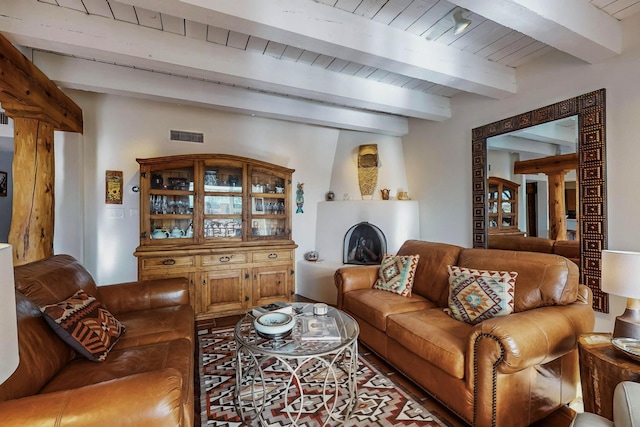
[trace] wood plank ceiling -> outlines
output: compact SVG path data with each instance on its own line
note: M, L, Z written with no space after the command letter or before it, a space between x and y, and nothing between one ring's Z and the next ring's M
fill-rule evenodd
M31 60L61 86L110 93L122 93L319 124L400 135L406 132L406 117L440 121L450 117L450 99L464 91L498 99L517 92L516 68L557 49L592 64L621 53L622 40L621 21L640 12L640 0L571 0L560 2L513 0L249 0L224 1L202 0L0 0L0 31L13 43L34 49ZM455 35L452 15L457 9L472 22L465 32Z

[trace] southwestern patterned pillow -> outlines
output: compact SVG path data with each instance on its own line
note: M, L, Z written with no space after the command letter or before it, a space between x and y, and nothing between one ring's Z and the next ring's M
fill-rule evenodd
M98 362L104 361L108 353L125 330L125 326L120 322L99 302L94 297L89 295L84 290L79 290L73 296L62 302L41 307L42 311L47 322L62 339L75 350L90 360Z
M478 270L448 265L450 289L448 303L448 313L452 318L472 324L476 324L484 320L499 316L509 315L514 309L514 291L517 272Z
M381 263L377 280L373 287L375 289L380 289L396 293L400 295L410 297L416 270L420 255L397 256L385 254Z

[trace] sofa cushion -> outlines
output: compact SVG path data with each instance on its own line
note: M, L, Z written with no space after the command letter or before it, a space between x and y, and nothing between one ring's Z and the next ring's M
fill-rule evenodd
M416 268L419 260L419 255L396 256L385 254L383 258L380 266L378 278L373 287L376 289L384 290L396 293L402 296L410 297L415 275Z
M518 272L507 272L469 269L455 266L448 266L450 288L448 313L454 319L472 324L476 324L487 319L512 313L514 309L514 289Z
M47 305L41 308L47 322L58 335L70 346L79 353L90 360L96 362L104 361L108 353L118 340L120 336L125 330L124 325L115 318L102 304L82 290L78 290L72 297L55 304Z
M494 235L490 234L488 237L488 249L495 249L525 251L545 253L552 253L555 240L546 238L512 235Z
M184 339L157 343L120 350L114 349L103 363L96 364L83 358L76 359L67 364L41 391L41 393L48 393L57 391L75 389L84 386L125 377L136 374L169 368L173 368L182 374L183 382L183 396L189 396L189 381L193 382L193 354L191 341Z
M433 303L418 295L413 295L412 298L408 298L388 292L376 289L365 289L349 292L344 295L343 310L349 313L352 313L381 331L386 331L387 323L387 318L390 314L421 310L434 307Z
M469 331L474 327L469 324L457 321L448 316L442 308L434 308L415 312L394 314L388 316L387 335L413 353L432 364L438 367L453 377L463 379L465 372L465 352Z
M398 251L397 255L419 255L420 257L416 271L412 292L412 297L419 295L434 303L438 307L447 307L449 290L447 265L457 265L458 256L463 247L447 244L430 242L415 240L407 240Z
M461 267L486 270L511 271L517 271L519 274L515 289L514 312L520 312L543 306L571 304L576 301L578 293L579 274L577 265L566 258L554 254L488 249L464 249L460 254L457 265Z
M193 333L195 329L193 311L190 305L182 305L178 306L165 307L118 314L118 320L126 326L126 332L112 349L118 350L159 342L183 338L193 341Z
M17 290L40 307L62 301L70 297L79 289L83 289L90 295L98 295L97 287L91 275L76 259L68 255L56 255L49 258L22 265L15 269L15 285Z

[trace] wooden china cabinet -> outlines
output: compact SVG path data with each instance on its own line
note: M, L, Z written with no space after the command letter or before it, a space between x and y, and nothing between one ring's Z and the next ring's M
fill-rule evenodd
M291 228L292 169L244 157L218 154L182 155L137 160L140 166L140 245L134 254L138 259L138 276L140 280L174 277L185 277L189 279L191 300L198 319L243 313L256 306L278 301L291 301L294 293L294 251L297 246L292 239Z
M487 181L488 187L488 193L487 197L488 207L488 233L493 234L524 235L525 233L518 229L518 190L519 184L499 177L489 177Z

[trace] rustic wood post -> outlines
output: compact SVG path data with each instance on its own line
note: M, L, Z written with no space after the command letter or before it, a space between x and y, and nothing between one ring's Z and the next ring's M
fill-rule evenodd
M81 133L83 129L82 110L2 35L0 33L0 102L7 115L14 120L13 198L12 219L8 241L13 245L14 255L14 265L20 265L51 256L53 252L54 224L54 130L58 130Z
M549 200L549 238L555 240L567 240L566 220L565 217L566 213L565 194L565 183L564 181L565 173L550 173L548 176L548 184L549 190L548 194Z
M53 255L54 221L54 210L55 206L54 191L54 130L52 124L36 119L14 117L14 144L15 148L13 162L13 197L12 220L9 235L9 241L13 246L15 265L20 265Z
M543 173L548 176L549 204L549 238L556 240L567 240L565 200L565 189L564 176L571 170L576 170L578 166L578 156L576 152L570 154L560 155L515 162L514 165L514 173L519 174L532 174Z

